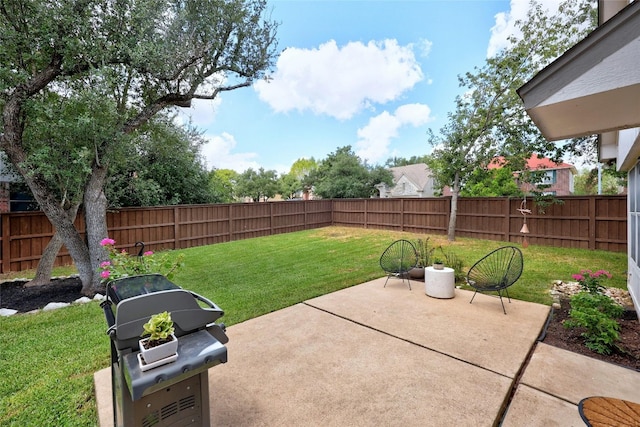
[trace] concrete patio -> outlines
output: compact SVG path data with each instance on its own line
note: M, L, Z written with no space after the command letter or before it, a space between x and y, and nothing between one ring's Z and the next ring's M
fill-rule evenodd
M499 300L492 296L478 295L470 306L471 292L457 289L454 299L437 299L426 296L423 283L412 281L412 291L399 280L390 279L386 289L382 278L307 301L227 328L229 362L209 370L211 426L295 426L306 425L339 426L399 425L406 426L493 426L584 426L576 406L583 397L601 395L639 401L640 373L536 342L551 309L547 306L515 300L506 304L507 315L503 314ZM100 426L112 426L111 385L109 368L96 372L95 379Z

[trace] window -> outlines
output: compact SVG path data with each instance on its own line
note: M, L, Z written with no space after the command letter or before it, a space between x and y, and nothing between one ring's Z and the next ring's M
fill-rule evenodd
M557 170L548 170L550 171L546 171L543 177L543 183L546 184L555 184L557 179L556 174Z

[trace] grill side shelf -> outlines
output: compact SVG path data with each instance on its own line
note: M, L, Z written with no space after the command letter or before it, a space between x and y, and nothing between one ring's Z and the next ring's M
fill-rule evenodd
M204 329L190 334L179 337L178 350L178 356L176 361L144 372L140 368L137 356L138 351L122 355L122 360L126 382L133 400L137 400L156 391L166 388L187 378L205 371L214 366L227 362L227 348Z

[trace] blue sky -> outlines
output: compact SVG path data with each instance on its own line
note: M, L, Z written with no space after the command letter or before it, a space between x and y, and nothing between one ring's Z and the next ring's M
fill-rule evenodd
M504 46L515 19L524 17L529 0L479 0L347 1L269 0L272 19L281 23L278 32L278 57L270 83L260 82L251 87L223 93L214 102L197 102L189 109L184 111L203 132L208 143L201 149L208 167L231 169L241 172L249 168L273 169L285 174L297 159L312 157L320 161L339 147L350 145L359 156L371 164L382 164L391 156L408 157L427 154L431 150L425 134L430 127L436 133L446 122L448 113L453 110L455 98L462 90L458 85L458 76L483 64L488 55Z

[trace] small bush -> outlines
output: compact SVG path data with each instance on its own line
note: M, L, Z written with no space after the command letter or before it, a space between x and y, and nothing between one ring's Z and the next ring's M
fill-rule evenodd
M603 294L586 292L583 291L573 296L570 301L571 307L570 314L570 318L564 322L564 326L568 328L579 327L584 328L585 332L581 334L585 339L585 345L590 349L600 354L608 355L614 349L619 338L619 331L620 327L616 320L622 316L624 309L609 297Z
M440 249L445 259L445 265L450 268L454 269L455 281L458 282L464 281L465 277L464 266L464 261L458 256L454 253L449 251L445 251L440 245Z

